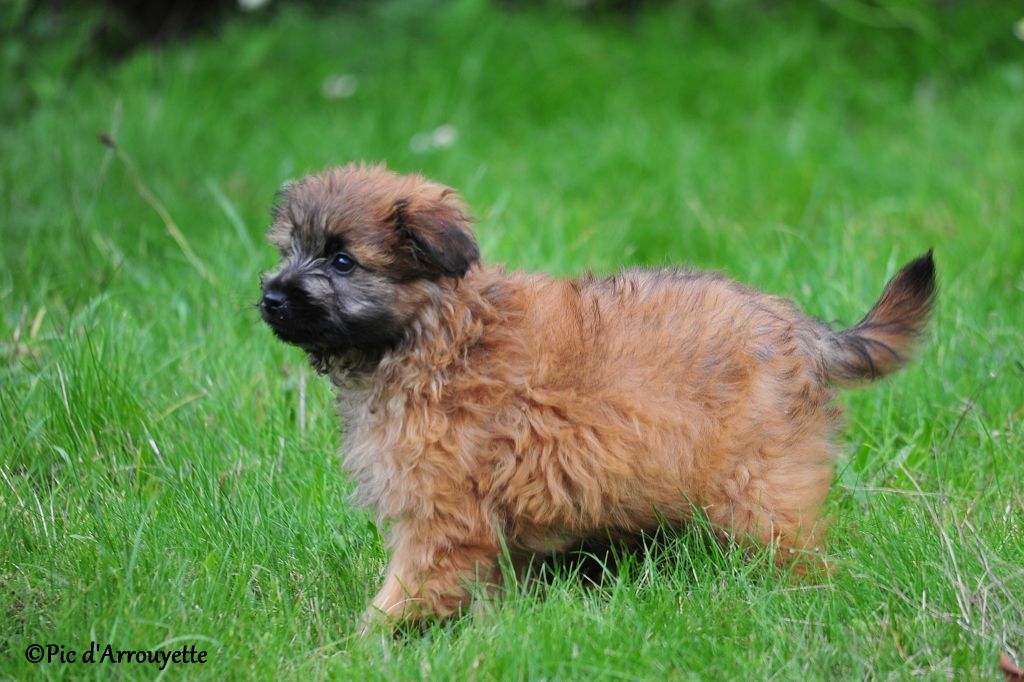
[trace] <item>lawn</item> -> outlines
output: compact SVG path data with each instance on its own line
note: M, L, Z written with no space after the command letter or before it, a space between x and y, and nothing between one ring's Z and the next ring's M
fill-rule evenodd
M999 651L1024 658L1024 42L1014 37L1012 3L890 3L892 10L838 0L824 4L732 2L652 9L632 19L532 8L503 10L471 1L391 3L317 17L294 9L232 20L216 35L81 66L63 92L15 112L0 137L0 677L150 677L162 674L154 664L28 663L24 652L31 643L140 649L195 647L208 653L206 663L168 665L167 678L710 679L996 678ZM258 278L277 258L263 238L276 189L288 178L353 159L384 160L397 171L419 171L460 189L475 212L484 259L561 274L673 263L719 270L758 288L797 299L812 315L849 325L863 315L900 264L934 246L942 290L928 345L912 367L874 388L842 395L849 421L828 511L834 520L827 548L838 568L830 578L796 580L693 527L670 533L646 550L620 552L618 570L594 587L569 563L544 585L515 585L490 612L391 640L357 637L356 622L382 574L385 553L368 513L353 506L336 456L337 428L328 387L310 371L301 352L276 341L257 315ZM97 140L101 130L117 141L117 153Z

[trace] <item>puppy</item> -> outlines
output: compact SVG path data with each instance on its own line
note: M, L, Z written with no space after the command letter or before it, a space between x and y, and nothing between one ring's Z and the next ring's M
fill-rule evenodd
M453 190L415 175L402 177L379 166L349 165L306 178L283 189L268 238L282 253L280 268L263 279L262 316L280 339L303 349L316 369L331 378L345 425L341 450L359 502L374 510L392 559L365 619L391 622L453 614L468 605L473 584L496 586L501 553L520 558L559 550L590 536L651 530L661 523L683 524L699 508L724 535L779 545L786 556L816 547L823 525L819 513L831 482L841 410L830 403L838 388L872 381L901 368L924 328L936 293L932 252L912 261L889 282L874 308L854 327L837 332L784 299L754 291L717 274L668 268L626 270L612 277L562 280L483 265L465 207Z

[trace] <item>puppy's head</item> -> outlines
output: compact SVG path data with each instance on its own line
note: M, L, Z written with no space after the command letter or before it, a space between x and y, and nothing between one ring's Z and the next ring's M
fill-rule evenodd
M403 176L387 171L383 166L348 165L305 178L282 189L268 239L280 249L282 260L278 269L263 276L262 317L280 339L305 349L318 369L324 369L334 357L374 358L402 341L413 318L438 290L437 282L461 278L479 259L479 250L462 203L454 191L415 175Z

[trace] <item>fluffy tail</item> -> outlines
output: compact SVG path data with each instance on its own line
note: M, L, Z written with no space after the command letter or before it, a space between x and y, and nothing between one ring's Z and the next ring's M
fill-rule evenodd
M877 303L859 323L846 330L830 333L824 340L823 355L824 367L829 380L835 384L849 386L880 378L898 370L909 361L909 357L926 326L936 295L935 265L930 251L911 262L890 280Z

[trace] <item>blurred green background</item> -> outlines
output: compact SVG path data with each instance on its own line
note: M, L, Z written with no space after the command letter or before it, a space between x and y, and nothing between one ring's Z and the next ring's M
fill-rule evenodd
M1001 651L1024 655L1024 454L1021 447L1024 386L1024 9L1017 3L905 0L623 2L439 2L208 4L52 3L23 0L2 5L0 118L0 676L156 678L157 667L26 661L29 643L154 649L194 643L210 652L208 665L170 666L167 676L226 678L690 679L991 678ZM275 192L285 179L361 158L421 173L459 189L473 210L485 260L565 275L673 263L717 270L761 289L797 299L809 314L848 325L863 315L898 266L933 246L942 288L929 344L913 367L877 388L843 395L849 422L829 511L835 519L828 552L840 567L832 578L801 584L768 568L766 558L714 543L700 526L670 533L655 547L618 557L619 571L594 587L568 567L546 586L515 586L489 615L459 619L395 641L359 640L354 625L383 571L384 551L367 514L352 506L335 456L337 429L328 388L310 372L300 351L278 344L257 316L258 276L277 260L263 238Z

